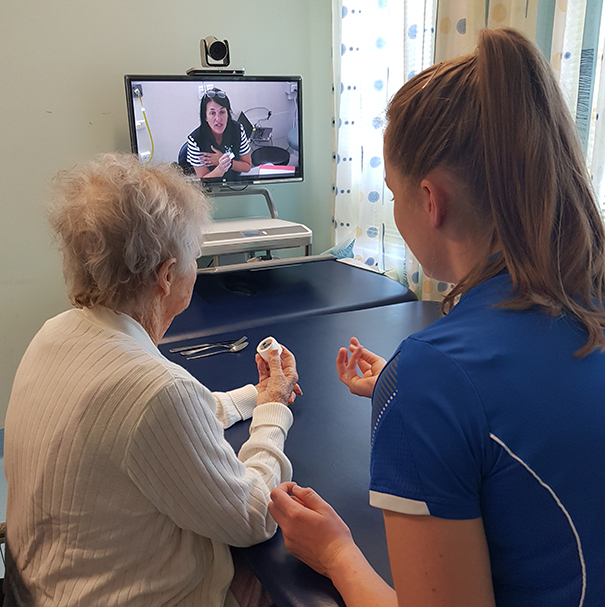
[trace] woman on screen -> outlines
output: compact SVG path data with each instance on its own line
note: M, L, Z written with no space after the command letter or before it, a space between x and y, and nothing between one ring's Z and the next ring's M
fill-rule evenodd
M187 160L194 168L196 175L201 179L216 178L227 181L237 180L240 174L248 172L251 168L251 152L250 145L243 126L231 117L231 104L225 92L216 88L212 88L205 93L200 104L200 126L188 136L187 147Z

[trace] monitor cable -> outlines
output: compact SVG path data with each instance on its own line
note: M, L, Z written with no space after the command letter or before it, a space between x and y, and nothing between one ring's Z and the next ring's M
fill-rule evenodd
M151 146L151 150L149 159L144 163L147 165L151 162L154 156L154 142L149 123L147 118L145 109L143 105L141 92L138 88L134 88L133 92L139 100L141 106L141 110L147 130L149 135Z

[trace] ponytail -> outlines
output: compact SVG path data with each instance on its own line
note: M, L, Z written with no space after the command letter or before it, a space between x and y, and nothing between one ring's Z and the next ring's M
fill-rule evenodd
M575 127L550 67L538 49L518 31L504 28L482 31L476 53L434 66L414 78L397 93L389 106L385 150L394 167L413 180L419 181L438 165L449 170L470 190L473 215L478 217L482 234L488 233L492 244L500 243L501 255L484 259L465 276L443 300L444 312L450 311L457 297L506 268L511 276L513 290L511 298L500 305L520 311L535 306L554 317L569 312L587 328L589 342L576 354L583 357L596 348L605 349L605 311L602 303L605 298L605 233L580 148Z

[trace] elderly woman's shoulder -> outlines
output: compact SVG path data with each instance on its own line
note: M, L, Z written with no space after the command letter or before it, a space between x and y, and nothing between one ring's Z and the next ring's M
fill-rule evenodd
M48 320L31 342L28 353L40 361L60 360L62 368L76 372L81 376L88 376L90 383L98 386L116 384L146 385L144 391L160 389L163 385L178 380L200 383L181 366L170 361L162 355L141 326L128 316L105 309L83 309L73 308Z

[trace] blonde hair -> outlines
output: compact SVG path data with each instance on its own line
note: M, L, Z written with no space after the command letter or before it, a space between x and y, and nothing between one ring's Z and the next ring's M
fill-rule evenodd
M100 305L116 310L133 305L142 305L157 276L157 271L163 262L173 257L177 259L177 269L182 272L200 255L203 226L210 220L210 205L201 190L185 180L180 170L167 165L152 167L143 166L133 154L103 154L93 161L59 173L55 178L54 201L49 218L63 255L63 268L70 299L74 305L81 307Z
M520 33L511 28L482 31L476 51L472 54L433 66L408 82L393 98L388 108L385 153L396 170L417 183L438 165L452 172L471 194L469 203L484 233L491 235L491 244L500 243L502 255L486 257L461 280L443 302L444 313L450 310L456 297L506 268L511 276L513 289L511 298L500 305L520 311L535 306L554 317L569 312L585 326L589 336L586 345L575 354L582 357L597 348L605 349L605 309L605 232L592 189L574 125L551 68L536 46Z

